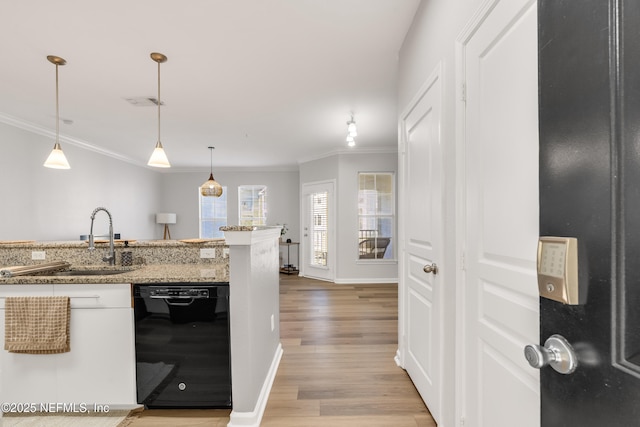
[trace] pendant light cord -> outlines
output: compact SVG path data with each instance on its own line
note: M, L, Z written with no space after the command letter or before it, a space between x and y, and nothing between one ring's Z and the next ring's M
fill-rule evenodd
M160 136L161 113L160 112L161 103L160 94L160 62L158 62L158 113L158 142L160 142L161 141Z
M59 66L56 62L55 66L56 70L56 144L60 143L59 142L59 120L60 122L59 115L59 93L58 70Z

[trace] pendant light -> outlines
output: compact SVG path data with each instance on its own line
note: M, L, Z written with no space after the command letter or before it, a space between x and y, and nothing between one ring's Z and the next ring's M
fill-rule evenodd
M54 146L52 150L44 164L45 167L57 169L70 169L70 166L62 150L59 140L59 124L60 120L59 115L59 101L58 78L58 66L67 64L63 58L51 55L50 55L46 58L56 66L56 138Z
M210 151L211 161L211 170L209 179L200 187L200 191L202 196L207 197L219 197L223 194L223 189L221 185L217 182L215 180L212 173L212 152L215 147L209 147Z
M150 54L151 59L158 63L158 95L157 99L158 113L158 139L154 150L147 164L153 167L169 168L170 164L163 148L160 137L160 130L161 116L160 112L161 108L160 87L160 64L167 61L167 57L163 54L154 52Z

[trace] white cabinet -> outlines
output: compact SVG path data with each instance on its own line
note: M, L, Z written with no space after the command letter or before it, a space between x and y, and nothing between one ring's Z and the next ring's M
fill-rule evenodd
M56 358L52 355L34 355L11 353L4 350L5 329L4 324L5 319L4 308L5 297L26 295L24 285L1 285L0 290L0 321L2 325L0 332L2 347L0 370L2 381L0 381L0 401L11 403L31 403L48 402L53 396L55 399L56 377ZM27 288L29 296L53 296L53 285L31 285Z
M88 285L56 285L14 285L0 287L0 296L37 295L71 296L70 352L51 355L32 355L9 353L3 349L1 366L2 402L47 402L119 405L136 405L135 386L135 362L133 312L131 304L130 284ZM4 299L0 298L1 334L4 342Z

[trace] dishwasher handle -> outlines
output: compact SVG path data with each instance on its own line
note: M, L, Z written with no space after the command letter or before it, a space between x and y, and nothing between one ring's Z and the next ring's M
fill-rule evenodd
M174 299L181 299L186 300L187 298L183 297L182 298L178 298L164 297L163 299L167 305L174 306L189 306L194 302L195 298L189 298L188 297L188 301L181 302L173 301L170 300Z
M178 306L189 306L197 299L209 299L209 294L208 290L189 289L176 291L172 290L163 289L161 290L156 290L151 292L149 296L153 299L163 299L167 305Z

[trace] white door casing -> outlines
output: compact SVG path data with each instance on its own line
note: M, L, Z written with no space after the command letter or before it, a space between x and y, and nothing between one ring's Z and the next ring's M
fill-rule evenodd
M523 355L525 344L539 341L539 312L535 262L539 223L538 182L537 3L529 0L494 1L486 2L458 39L459 81L462 99L458 111L459 132L458 157L459 172L458 189L463 205L459 211L458 228L462 230L463 268L458 281L458 342L458 388L462 394L457 413L465 426L480 427L522 426L536 427L540 425L539 373L528 365Z
M441 123L442 97L441 67L439 64L400 118L400 171L402 191L400 197L401 250L399 298L399 362L407 371L437 423L441 413L443 342L442 287L443 255L443 184L442 173L443 153L441 143ZM437 266L436 274L424 272L424 268L433 264Z
M301 275L307 277L329 281L335 281L335 259L336 237L335 229L336 225L335 192L335 180L321 182L307 183L303 184L301 201L302 205L301 211L303 230L300 249L301 265ZM326 227L327 242L326 265L319 265L314 262L313 249L313 208L312 210L313 196L315 193L326 193L327 197L327 215L328 221Z

